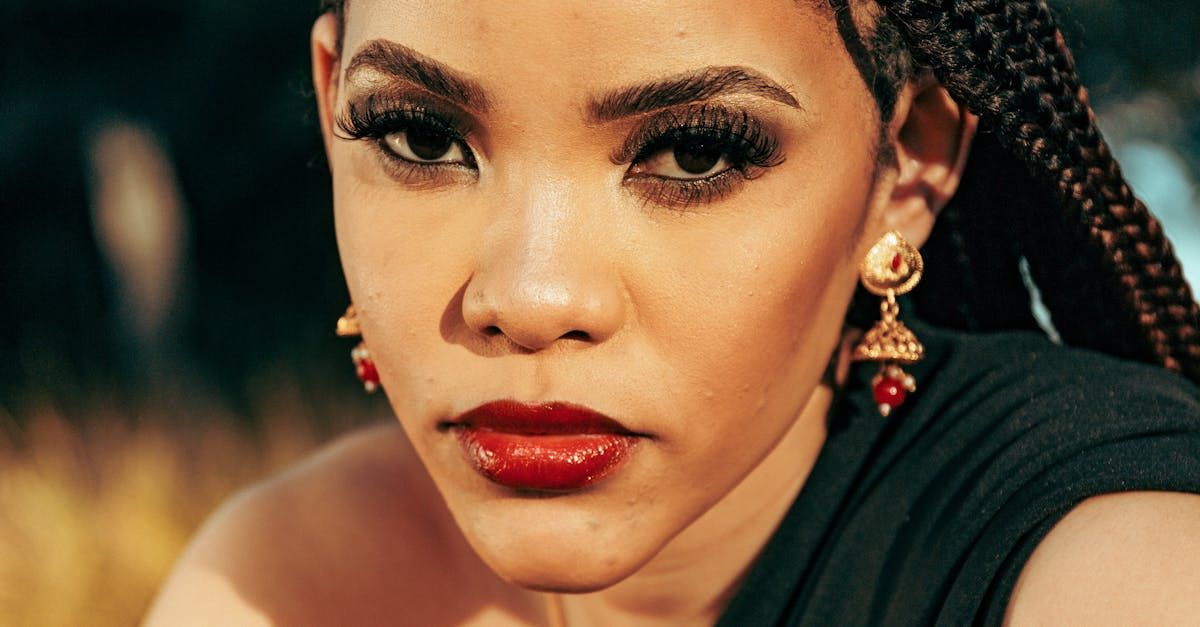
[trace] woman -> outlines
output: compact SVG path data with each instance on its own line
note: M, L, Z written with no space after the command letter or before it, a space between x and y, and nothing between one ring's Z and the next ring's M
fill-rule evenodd
M1162 623L1200 618L1200 421L1198 311L1158 225L1131 193L1100 137L1053 19L1042 2L899 2L431 3L356 0L329 6L312 33L314 83L333 180L338 241L354 306L338 326L364 340L354 355L361 378L385 390L403 429L377 428L345 438L287 473L243 493L211 519L177 567L148 618L149 624L761 624ZM1028 267L1067 347L1055 345L1034 329L1020 265Z

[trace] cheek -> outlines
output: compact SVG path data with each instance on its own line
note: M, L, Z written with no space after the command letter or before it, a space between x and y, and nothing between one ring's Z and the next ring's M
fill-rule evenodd
M460 304L460 291L471 271L473 243L479 225L470 221L470 200L457 196L457 192L419 195L400 191L394 182L370 183L353 171L360 154L345 156L351 171L347 176L334 176L338 246L350 296L359 309L363 337L371 348L391 400L412 403L422 398L434 372L440 348L444 348L443 325L446 316L458 313L451 310Z
M653 383L655 395L666 400L657 413L677 421L672 430L680 436L680 454L704 457L718 451L731 468L760 458L793 422L821 378L839 338L845 311L855 285L856 267L853 253L869 190L861 177L845 176L816 187L811 181L761 193L739 204L738 216L718 217L661 245L661 252L644 254L641 274L630 283L642 288L634 293L641 327L664 371Z

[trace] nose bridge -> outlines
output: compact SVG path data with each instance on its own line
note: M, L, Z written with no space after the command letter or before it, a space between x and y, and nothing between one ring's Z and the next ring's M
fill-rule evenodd
M563 313L583 297L580 251L570 245L583 217L578 207L572 216L568 191L563 188L563 182L543 180L520 187L515 194L505 195L513 200L497 210L513 220L509 226L498 230L493 243L493 253L484 260L480 271L491 275L494 297L511 316L536 314L535 309Z
M589 218L584 207L580 206L578 200L572 202L572 183L567 177L545 174L535 177L525 177L521 180L512 180L506 184L513 190L500 196L513 199L496 210L511 216L515 227L508 242L500 241L501 248L506 244L522 248L518 268L526 272L555 269L550 262L557 256L565 252L566 245Z
M491 208L490 219L473 274L464 297L464 320L475 330L486 335L502 334L528 350L542 350L567 337L599 342L611 336L621 324L622 298L618 279L602 247L607 222L591 203L577 176L547 168L535 168L536 176L524 171L497 181L496 205Z

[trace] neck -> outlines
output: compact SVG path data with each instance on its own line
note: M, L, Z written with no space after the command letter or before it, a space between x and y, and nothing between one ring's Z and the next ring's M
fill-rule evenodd
M737 487L664 547L660 553L635 574L613 586L594 593L562 596L559 600L566 624L575 627L618 624L628 625L714 624L754 561L779 524L807 479L826 437L826 421L833 397L832 387L824 383L818 386L791 428L771 452Z

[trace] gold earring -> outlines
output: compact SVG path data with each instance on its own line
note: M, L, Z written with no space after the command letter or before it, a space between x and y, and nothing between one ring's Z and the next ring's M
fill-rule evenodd
M356 375L363 384L365 390L369 393L375 392L380 387L380 379L376 368L364 341L360 341L351 351L351 357L355 367ZM350 304L343 315L336 321L336 335L340 337L353 337L361 335L354 305Z
M860 265L860 279L865 288L872 294L883 297L881 304L881 318L863 337L853 351L852 361L881 361L880 371L872 378L872 392L881 414L885 417L903 402L908 394L916 391L915 378L901 368L901 364L914 364L924 357L924 348L913 332L898 319L899 309L896 297L910 291L922 279L923 261L919 252L906 241L898 231L891 231L886 234L870 249Z

